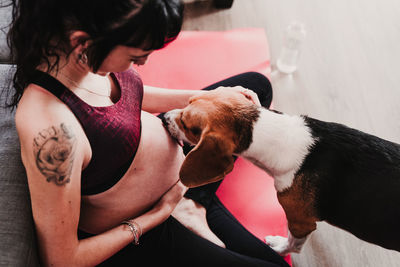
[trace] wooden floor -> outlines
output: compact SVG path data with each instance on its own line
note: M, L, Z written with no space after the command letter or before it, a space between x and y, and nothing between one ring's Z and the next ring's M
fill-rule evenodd
M183 30L226 30L245 27L259 27L264 28L269 41L273 67L271 78L274 90L274 108L290 114L304 114L324 120L339 122L400 144L400 0L305 0L235 0L232 9L217 10L212 7L211 0L186 0L186 17ZM310 266L346 266L350 267L359 266L383 267L400 266L400 253L383 249L359 240L350 234L324 223L318 223L318 230L313 233L300 255L293 255L293 262L295 267ZM292 75L283 75L276 70L274 65L279 54L283 39L284 28L293 20L298 20L306 24L307 34L303 47L298 70Z

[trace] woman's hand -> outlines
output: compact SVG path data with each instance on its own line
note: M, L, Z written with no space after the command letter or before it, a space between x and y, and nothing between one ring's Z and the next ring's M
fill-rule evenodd
M182 198L186 191L187 191L187 187L183 185L181 181L179 179L178 182L173 185L160 199L158 202L154 207L155 208L165 208L170 209L171 214L173 210Z
M140 225L141 230L142 228L142 233L145 233L163 222L169 217L176 206L183 197L187 189L179 180L179 181L172 186L160 199L151 210L138 217L134 218L135 222Z
M215 89L216 90L222 90L220 91L227 90L231 91L233 90L238 92L242 94L249 100L259 107L261 107L261 104L257 95L254 91L248 89L241 86L227 87L222 87L222 86Z

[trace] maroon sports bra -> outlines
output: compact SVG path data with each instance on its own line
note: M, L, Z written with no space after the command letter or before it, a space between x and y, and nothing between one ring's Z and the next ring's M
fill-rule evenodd
M106 191L118 182L128 169L132 162L138 148L141 134L141 108L143 96L143 84L138 74L133 69L123 72L110 74L121 90L121 94L120 98L114 105L103 107L95 107L88 104L82 100L55 78L46 73L38 71L32 82L42 87L54 95L67 105L79 121L82 126L89 141L92 151L92 157L90 162L87 167L83 170L81 180L81 191L82 195L91 195Z

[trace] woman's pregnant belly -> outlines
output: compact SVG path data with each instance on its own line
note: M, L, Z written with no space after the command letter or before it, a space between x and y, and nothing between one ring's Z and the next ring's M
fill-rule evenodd
M179 170L184 158L181 147L171 138L169 134L162 125L161 121L153 115L146 112L142 112L142 130L140 143L135 158L127 172L119 182L107 191L94 195L86 196L82 196L81 212L79 228L93 234L102 232L120 224L124 220L136 217L140 215L152 207L158 200L179 178Z

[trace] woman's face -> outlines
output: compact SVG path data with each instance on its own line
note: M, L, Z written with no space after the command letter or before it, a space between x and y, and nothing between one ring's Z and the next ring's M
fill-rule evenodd
M100 74L104 74L110 72L121 72L126 70L130 68L132 64L140 65L144 65L146 63L148 56L155 50L143 50L139 48L135 48L126 46L118 45L110 52L101 65L97 73Z

